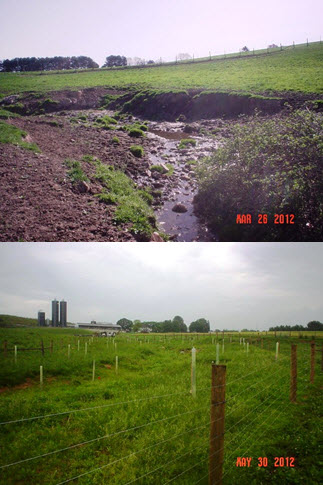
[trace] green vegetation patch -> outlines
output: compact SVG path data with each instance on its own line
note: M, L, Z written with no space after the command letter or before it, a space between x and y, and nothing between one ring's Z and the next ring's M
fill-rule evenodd
M153 232L154 216L153 212L149 205L152 199L149 193L141 190L137 190L133 181L125 174L118 170L114 170L112 166L105 165L97 161L95 177L105 186L106 190L96 196L103 202L116 204L117 206L114 216L114 220L119 223L131 223L133 233L148 237Z
M118 137L116 136L114 136L111 141L113 144L119 145L120 143L120 141Z
M85 173L84 173L80 162L75 160L66 159L65 162L66 166L70 168L70 169L67 173L68 177L71 179L72 183L76 183L82 181L88 181L88 178Z
M198 209L222 240L253 241L302 241L321 240L323 232L323 169L322 165L323 153L322 131L323 125L323 114L304 110L299 110L288 114L268 120L255 118L247 123L238 123L232 128L231 136L222 147L215 151L213 155L203 160L198 168L199 193L196 200ZM252 224L237 224L237 214L251 214ZM265 214L265 218L259 222L259 214Z
M73 90L83 88L101 86L113 89L139 89L166 90L204 89L222 92L244 92L260 94L299 92L322 94L322 58L323 54L322 44L316 42L309 45L298 45L294 49L290 46L284 46L282 51L270 51L267 56L265 51L255 51L255 57L249 53L240 57L238 53L213 57L210 62L181 63L174 65L166 65L155 67L115 69L91 71L73 72L61 71L57 73L36 72L18 73L0 73L1 83L1 94L11 94L29 91L46 92L57 90L69 89ZM106 96L107 107L114 100L113 95Z
M0 119L7 119L16 117L20 117L21 116L17 113L12 112L6 109L1 108L0 111Z
M135 157L140 158L144 155L144 150L142 146L138 145L133 145L130 147L130 151Z
M189 138L187 139L182 139L179 144L178 147L179 149L183 149L187 148L191 146L193 147L196 146L197 143L196 140Z
M39 147L34 143L29 143L23 140L27 135L27 133L12 125L6 123L0 120L0 143L11 144L15 145L20 146L29 150L39 153L40 151Z

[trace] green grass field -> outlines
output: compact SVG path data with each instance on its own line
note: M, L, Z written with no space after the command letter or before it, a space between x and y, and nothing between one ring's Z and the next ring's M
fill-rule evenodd
M74 73L62 72L53 74L41 72L33 73L0 73L0 96L16 93L20 93L28 91L45 92L53 90L74 89L101 86L112 88L132 88L139 89L146 88L166 90L183 89L192 89L196 88L210 90L229 92L249 92L253 93L274 92L286 92L290 91L319 94L323 92L322 79L323 67L323 44L319 42L306 45L285 48L271 53L267 55L242 57L241 59L219 58L206 62L188 64L168 65L158 67L114 70L98 70Z
M5 338L8 342L8 354L1 353L0 381L3 386L0 407L1 456L0 461L1 484L60 484L64 483L93 484L173 484L208 484L208 448L210 421L211 363L216 357L215 335L120 335L114 339L92 338L88 333L77 329L60 329L14 328L0 330L1 350ZM316 373L314 384L310 384L310 342L296 337L277 336L280 342L279 359L275 360L275 338L264 333L263 347L255 342L255 332L247 354L247 345L240 344L239 333L225 336L224 352L220 338L220 364L227 365L224 467L224 484L278 483L283 484L317 484L319 480L317 443L320 431L318 418L321 404L318 385L322 384L321 353L316 352ZM298 403L293 405L289 400L290 364L290 341L298 343ZM197 350L197 398L191 396L191 349L194 344ZM275 456L295 458L295 467L274 467ZM252 466L247 469L235 467L237 456L253 457ZM38 350L26 352L18 349L40 347L40 339L44 341L45 355ZM257 457L268 457L268 466L263 468L257 466ZM44 386L39 385L39 365L44 369ZM13 345L18 345L17 361L15 363ZM316 335L317 349L321 348L321 341ZM115 367L116 355L119 360L118 374ZM95 376L93 381L93 361L95 359ZM48 349L53 339L53 353Z

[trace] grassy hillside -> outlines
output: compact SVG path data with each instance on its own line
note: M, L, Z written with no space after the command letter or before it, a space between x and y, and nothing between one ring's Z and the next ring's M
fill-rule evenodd
M8 339L9 349L18 344L18 352L16 362L12 351L6 356L0 354L0 383L5 386L1 391L0 419L2 483L11 484L25 483L57 485L76 478L79 485L116 485L134 482L147 485L173 482L186 485L207 484L210 422L211 363L215 358L215 337L210 335L165 336L159 335L120 335L116 339L86 338L75 336L81 331L56 329L0 329L0 340ZM248 348L240 342L238 333L232 340L226 335L224 348L220 345L220 363L227 366L224 454L224 484L276 483L283 484L319 484L319 462L317 442L320 432L318 422L321 403L319 391L322 380L319 369L321 356L317 351L315 384L309 384L310 345L297 339L281 338L279 358L275 360L275 338L264 337L263 347L254 341ZM297 404L289 402L290 367L290 340L298 343L298 370ZM193 344L197 350L196 358L197 390L196 397L191 396L191 349ZM33 347L41 337L47 348L50 338L54 339L53 352L19 351L19 347ZM274 456L295 458L295 467L274 467ZM251 468L241 469L234 465L238 456L254 457ZM268 467L258 468L257 457L268 457ZM44 386L39 385L39 365L44 369ZM115 368L116 354L119 358L118 374ZM96 365L93 379L93 359Z
M131 87L161 89L191 89L195 88L222 91L237 91L258 93L290 91L310 93L323 93L322 81L323 73L323 44L318 42L313 44L286 48L267 54L237 58L233 54L232 58L217 58L208 62L198 62L189 64L169 65L157 67L114 70L100 70L75 73L62 72L54 74L41 72L33 73L0 73L0 96L29 91L45 92L53 90L72 89L100 86L119 88L127 88Z
M24 325L33 326L37 325L38 322L36 318L29 318L10 315L0 314L0 327L7 327L19 325Z

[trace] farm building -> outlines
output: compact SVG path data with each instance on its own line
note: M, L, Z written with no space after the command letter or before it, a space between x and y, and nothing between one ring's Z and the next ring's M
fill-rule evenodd
M101 336L107 337L114 336L122 330L121 326L119 325L114 324L110 323L102 322L91 321L91 323L79 323L78 322L77 327L84 329L92 330L93 332L97 333Z

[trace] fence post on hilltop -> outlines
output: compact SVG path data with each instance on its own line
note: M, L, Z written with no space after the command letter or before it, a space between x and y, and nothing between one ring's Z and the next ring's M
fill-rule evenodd
M290 393L290 398L291 402L296 402L297 386L297 345L292 343L291 348L291 372Z
M8 343L6 339L4 342L4 357L7 357L8 345Z
M14 348L14 360L16 364L17 362L17 345L15 345Z
M43 338L41 341L41 348L42 356L44 356L44 347Z
M68 344L68 360L70 358L70 354L71 348L70 344Z
M196 350L193 346L192 350L192 354L191 371L191 392L193 397L196 397Z
M224 452L224 428L225 406L225 389L226 369L226 365L216 365L212 362L212 377L211 400L211 413L210 440L209 463L209 485L222 485L223 460Z
M311 344L311 365L310 378L310 382L313 383L314 383L315 367L315 344L313 341Z
M79 339L77 343L78 351L80 350L80 343Z
M87 342L85 342L85 356L87 353Z

